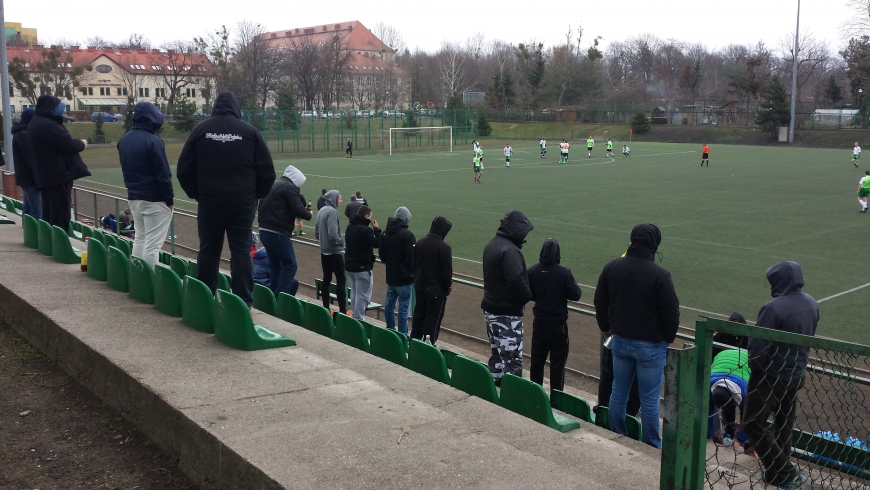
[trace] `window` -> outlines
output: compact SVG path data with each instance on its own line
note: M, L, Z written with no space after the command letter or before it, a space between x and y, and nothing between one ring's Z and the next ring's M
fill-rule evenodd
M10 85L9 89L9 93L10 97L14 97L14 87ZM15 110L11 111L14 112L14 111Z
M111 88L109 87L100 87L100 95L103 96L110 96L111 94Z
M155 97L160 97L165 98L166 96L166 89L164 88L155 88Z
M127 96L128 94L128 89L125 87L121 89L122 95Z
M93 88L91 87L81 87L81 91L83 96L93 95Z
M196 89L194 88L187 88L186 91L186 96L189 97L196 97Z
M112 67L108 65L102 64L101 65L97 65L95 68L96 71L100 73L108 73L112 71Z
M139 90L139 97L143 97L148 98L149 96L149 88L144 88L140 87Z
M371 86L372 84L372 77L366 77L366 85Z
M152 70L156 71L160 71L161 69L161 67L157 65L153 65L151 66Z

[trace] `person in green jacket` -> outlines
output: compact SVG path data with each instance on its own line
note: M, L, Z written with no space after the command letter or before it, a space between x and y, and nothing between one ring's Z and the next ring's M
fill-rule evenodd
M592 158L591 157L591 153L594 146L594 141L593 139L590 135L587 141L587 145L588 157Z
M744 452L751 456L755 454L752 448L747 445L747 439L741 430L738 434L739 425L736 421L736 410L739 406L742 414L744 409L750 372L748 361L748 351L744 349L726 349L715 356L712 363L710 381L710 396L708 426L708 438L712 438L715 444L722 447L733 447L735 439L744 444Z
M613 148L613 144L611 140L611 139L608 138L606 145L606 157L613 158L613 154L612 152Z

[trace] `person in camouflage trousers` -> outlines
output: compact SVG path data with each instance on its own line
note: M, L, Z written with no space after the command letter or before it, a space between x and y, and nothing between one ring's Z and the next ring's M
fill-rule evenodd
M509 373L522 377L523 365L523 345L524 329L522 317L490 314L484 311L483 315L487 326L487 334L490 341L492 352L488 365L495 381L499 385L504 373Z

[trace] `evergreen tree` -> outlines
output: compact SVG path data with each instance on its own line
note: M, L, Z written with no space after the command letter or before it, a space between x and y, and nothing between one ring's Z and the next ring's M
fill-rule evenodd
M295 92L290 84L285 83L279 87L276 93L276 99L275 101L277 110L286 111L293 111L297 110L297 98Z
M403 121L402 127L419 127L418 115L418 111L414 110L408 110L403 113L407 116Z
M649 131L651 126L650 122L646 115L642 112L638 112L631 118L631 127L633 132L639 134L644 133Z
M833 74L829 77L825 90L825 96L831 104L835 107L839 107L843 99L842 90L838 84Z
M89 143L98 144L108 143L107 142L103 128L104 120L101 112L94 119L94 130L93 134L91 138L89 138Z
M124 116L124 132L125 134L131 130L133 126L133 117L135 106L135 101L132 93L127 97L127 101Z
M790 106L785 88L780 81L778 77L774 76L770 81L766 89L762 94L762 100L756 116L755 123L767 131L772 131L774 128L788 125L790 120Z
M175 100L173 108L173 120L171 124L177 131L185 133L190 132L198 121L195 113L197 108L195 102L188 102L187 97L183 94L179 94Z
M482 137L483 136L488 136L492 133L492 128L485 115L483 112L480 112L478 119L478 135Z

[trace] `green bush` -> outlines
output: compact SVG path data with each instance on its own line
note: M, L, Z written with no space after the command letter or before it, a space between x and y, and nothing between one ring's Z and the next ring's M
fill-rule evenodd
M193 102L188 102L187 97L181 94L178 95L173 106L173 120L171 124L176 131L186 133L191 131L198 121L198 119L195 114L197 110L197 105Z
M650 122L648 118L645 114L641 112L637 112L631 119L631 127L634 133L641 134L649 131L651 126Z
M478 132L481 137L490 135L492 131L492 128L485 115L482 111L478 118Z

